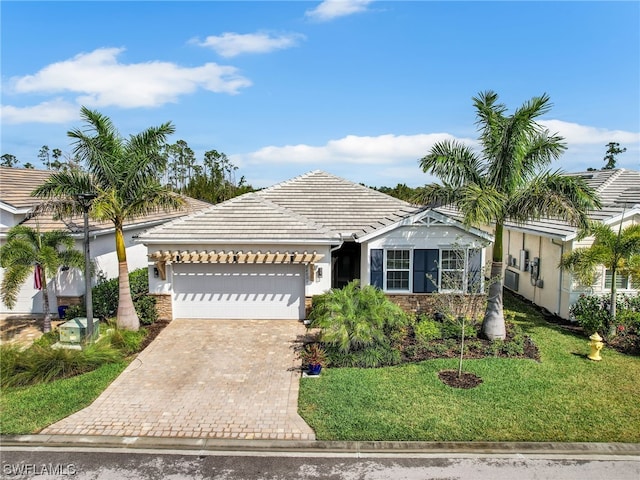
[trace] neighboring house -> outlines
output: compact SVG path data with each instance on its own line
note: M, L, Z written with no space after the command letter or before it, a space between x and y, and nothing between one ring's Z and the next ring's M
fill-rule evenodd
M406 307L418 310L425 294L437 291L443 276L455 279L461 290L466 288L465 281L475 272L480 280L484 259L484 247L492 238L483 231L464 228L461 223L432 210L415 206L371 189L321 171L314 171L263 190L243 195L155 228L139 236L138 240L148 248L151 292L157 295L162 316L169 318L207 318L304 319L312 297L358 278L363 286L373 283ZM456 287L449 281L448 288Z
M562 221L547 219L520 225L512 223L506 225L504 237L505 271L504 281L505 287L521 295L532 302L565 319L569 319L569 308L581 294L604 294L610 292L611 282L611 274L602 267L597 283L591 286L585 286L577 284L570 273L559 268L560 257L576 248L590 246L594 238L587 238L577 241L578 230ZM580 172L569 174L584 178L589 185L599 193L603 207L599 210L591 213L591 219L611 226L616 230L632 224L640 224L640 172L622 169ZM618 276L618 292L636 294L638 290L628 277Z
M54 172L41 170L0 167L0 246L4 244L7 231L15 225L22 224L41 231L68 230L76 241L76 247L83 252L84 226L82 217L55 221L51 215L31 216L33 209L41 200L31 197L30 193ZM184 215L209 207L210 204L187 198L188 207L180 211L166 213L161 211L126 223L124 229L127 252L129 271L147 266L146 249L133 240L141 233L147 229ZM114 226L110 223L97 223L91 220L89 224L90 238L90 254L95 267L95 276L93 280L114 278L118 276L118 264L115 249ZM77 302L84 293L84 275L74 268L60 271L55 279L51 279L49 287L54 294L50 296L51 312L57 312L56 296L62 303ZM0 315L43 313L42 298L41 292L33 287L33 282L27 282L20 291L15 309L9 310L0 300ZM0 282L4 272L0 267Z

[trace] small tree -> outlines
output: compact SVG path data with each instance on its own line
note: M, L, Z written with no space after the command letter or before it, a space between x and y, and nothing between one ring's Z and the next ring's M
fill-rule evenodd
M483 269L476 270L466 267L461 277L458 272L448 274L443 272L439 286L438 293L433 294L435 311L443 315L447 321L456 322L460 327L461 332L460 341L460 350L458 368L458 378L462 377L462 371L466 332L466 327L471 322L474 326L480 324L480 319L485 307L487 286L493 280L484 281ZM473 255L477 255L480 250L466 248L462 246L453 246L454 262L459 265L470 265L468 259ZM427 280L438 286L437 280L427 276Z
M604 165L603 170L610 169L616 169L616 155L626 152L627 148L620 148L620 144L617 142L609 142L607 145L607 151L604 159L606 162L605 167Z
M18 163L18 159L14 155L10 154L3 154L0 158L1 158L0 162L0 166L8 167L11 168Z
M43 297L44 321L44 333L49 332L51 328L51 316L49 302L48 282L47 278L55 276L60 266L70 266L82 268L84 264L84 257L82 253L73 249L74 241L68 233L61 231L51 231L42 233L24 225L18 225L9 230L6 244L0 248L0 264L5 270L0 290L3 301L8 308L13 309L17 300L17 295L22 286L34 271L34 284L42 290Z

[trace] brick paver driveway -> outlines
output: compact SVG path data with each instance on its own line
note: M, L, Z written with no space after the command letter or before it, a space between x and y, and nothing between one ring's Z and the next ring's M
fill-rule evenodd
M43 434L107 435L130 436L314 440L314 433L297 413L299 366L293 348L306 329L300 322L281 320L179 320L170 323L160 334L103 393L92 405L43 430Z

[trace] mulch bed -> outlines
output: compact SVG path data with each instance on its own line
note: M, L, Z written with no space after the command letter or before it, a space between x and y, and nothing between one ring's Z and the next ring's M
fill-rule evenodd
M144 325L143 328L148 332L141 344L140 351L144 350L157 336L170 322L169 320L157 320L152 324L148 325Z
M461 372L461 376L458 376L458 371L454 370L442 370L438 375L441 381L447 385L454 388L471 389L481 384L483 380L475 374L467 372Z

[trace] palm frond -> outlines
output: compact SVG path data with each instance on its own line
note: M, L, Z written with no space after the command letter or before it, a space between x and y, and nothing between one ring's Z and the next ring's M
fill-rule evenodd
M440 178L443 182L451 185L458 186L468 182L478 183L482 183L483 172L481 159L468 147L460 142L453 140L447 140L434 144L429 153L420 160L419 165L425 173L430 173Z
M559 171L545 172L530 180L528 184L513 195L507 207L507 217L514 221L522 223L532 220L537 220L543 217L559 218L584 229L589 225L588 211L599 208L600 202L596 192L591 188L580 177L565 176Z

